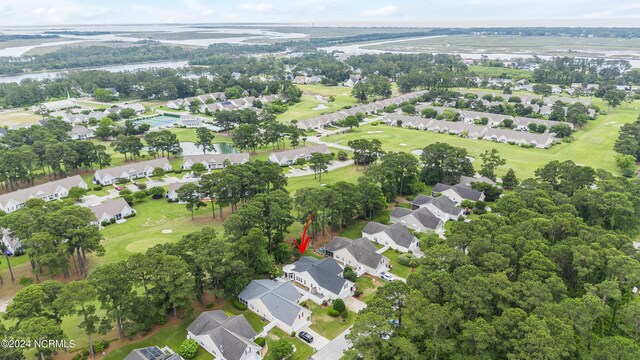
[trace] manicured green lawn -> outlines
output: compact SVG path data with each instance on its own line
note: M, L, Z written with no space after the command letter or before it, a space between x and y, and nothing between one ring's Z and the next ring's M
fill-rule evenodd
M312 347L307 344L297 337L292 337L280 329L275 327L267 333L266 341L267 339L267 346L274 341L281 339L285 339L292 343L296 350L290 360L308 360L315 351ZM263 360L278 360L270 350L265 356Z
M107 349L108 354L102 359L107 360L119 360L123 359L134 349L152 346L157 346L161 348L168 345L173 351L177 352L181 343L186 339L186 329L195 318L195 316L185 319L177 325L169 326L162 329L153 335L141 341L134 342L119 349L110 353L108 347ZM213 359L213 356L203 349L200 348L196 357L194 358L197 360L209 360Z
M103 245L106 251L105 255L101 257L91 256L90 261L93 269L98 264L110 263L123 260L135 253L140 253L157 244L179 241L186 234L197 231L207 226L217 228L222 232L221 225L218 218L214 221L211 214L211 210L209 206L200 209L195 212L195 221L191 221L191 213L187 211L185 205L176 203L168 203L165 199L154 200L147 198L143 202L135 203L133 207L137 212L137 216L128 219L124 223L109 225L101 231L105 239Z
M316 304L309 300L308 300L303 303L312 313L311 318L312 325L309 327L319 334L329 339L333 339L353 324L357 315L357 314L351 311L347 310L348 316L344 322L340 317L333 317L327 314L330 307L323 307Z
M18 256L10 256L9 258L12 268L14 268L23 264L28 263L29 257L25 254ZM10 275L8 271L8 266L6 261L6 257L2 254L0 254L0 274L4 275L5 270L7 278L3 278L7 281L10 281Z
M320 181L312 175L299 177L288 178L288 184L287 188L292 194L301 188L319 186L323 183L327 185L342 181L354 183L357 182L357 178L361 176L364 172L363 168L361 166L357 171L355 165L349 166L329 171L329 172L322 174L322 180Z
M260 316L249 310L240 310L236 308L233 304L231 300L229 300L222 309L226 312L231 315L243 315L247 320L256 332L259 333L265 328L263 327L269 323L262 320Z
M394 251L393 249L389 249L383 253L389 260L393 268L389 271L393 274L406 279L407 277L413 270L412 268L399 264L397 260L402 253Z
M340 86L331 87L322 85L298 85L303 91L303 95L300 102L292 105L286 112L277 116L278 120L288 122L292 120L303 120L319 116L323 113L329 113L338 111L348 105L355 105L356 99L351 96L351 88ZM329 96L334 96L335 102L328 102ZM318 100L317 95L322 96L325 102ZM318 105L323 109L317 109Z
M362 237L362 230L370 220L363 220L356 223L341 231L339 235L345 237L353 239L357 239ZM391 210L385 210L378 215L371 220L384 224L388 224Z
M378 287L385 285L385 281L378 278L374 278L368 275L363 275L358 278L356 282L357 290L364 292L358 299L366 303L375 293Z
M520 179L533 176L535 170L554 160L572 160L578 164L604 169L620 176L620 172L615 166L613 145L621 126L636 120L640 106L640 101L636 101L606 115L599 115L597 119L588 123L585 127L574 134L574 142L555 145L549 149L528 149L517 146L483 140L466 139L458 136L382 125L375 127L371 125L360 126L349 133L329 136L324 141L344 144L353 139L378 139L382 141L384 151L408 152L419 149L436 142L443 142L467 149L469 155L475 158L474 167L479 170L479 155L485 151L495 148L499 151L501 156L507 160L507 164L498 169L498 176L503 175L509 168L513 168ZM594 100L596 104L606 109L600 100Z

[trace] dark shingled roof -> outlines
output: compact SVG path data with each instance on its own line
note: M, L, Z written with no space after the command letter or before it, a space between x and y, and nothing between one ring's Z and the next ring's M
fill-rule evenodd
M323 288L337 295L340 293L346 281L343 277L339 276L343 271L342 269L333 258L326 258L321 260L306 256L302 256L294 265L293 271L300 272L308 272L311 277Z
M251 339L257 335L254 330L243 315L231 316L220 310L204 312L193 322L189 326L187 330L197 336L208 336L221 351L224 357L229 360L239 360L243 355L248 346L257 346Z
M407 230L403 225L399 224L394 224L386 228L385 233L397 244L406 248L408 248L414 240L415 238L412 233Z
M420 208L422 209L415 210L412 215L425 227L435 230L438 226L440 224L441 220L432 213L432 212L425 208Z
M412 212L412 210L400 207L396 207L390 215L390 217L394 218L398 218L406 216L411 214Z
M271 280L254 280L237 296L241 299L247 301L258 297L273 316L291 326L295 321L302 308L296 303L302 296L296 289L296 287L290 281L284 282L279 282Z
M366 234L375 234L385 230L386 226L377 222L371 221L363 228L362 232Z
M462 184L457 184L452 187L462 198L474 201L478 201L481 197L483 193L479 191L473 189L469 187Z
M344 248L360 263L375 269L378 267L383 258L381 254L376 253L377 249L367 238L361 238L354 241L343 237L335 237L324 247L329 251L334 252Z
M448 214L455 215L459 215L462 210L462 208L457 207L454 202L447 197L443 196L434 197L422 195L418 195L411 204L417 206L429 204L432 204L439 209L444 212Z

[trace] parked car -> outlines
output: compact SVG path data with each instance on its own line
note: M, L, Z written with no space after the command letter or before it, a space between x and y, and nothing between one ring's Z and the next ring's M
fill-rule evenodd
M381 272L380 274L380 278L387 281L393 281L396 279L390 274L385 272Z
M114 188L116 189L114 190L121 191L123 190L123 188L119 186L115 186Z
M314 339L309 333L302 331L297 336L303 340L308 343L312 343Z

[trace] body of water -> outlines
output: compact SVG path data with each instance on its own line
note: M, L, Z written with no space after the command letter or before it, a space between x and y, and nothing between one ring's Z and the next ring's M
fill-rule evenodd
M226 154L236 153L238 152L233 146L233 144L229 143L217 143L213 145L215 146L215 151L207 151L207 153ZM192 142L181 142L180 145L183 150L183 156L192 155L202 155L203 151Z

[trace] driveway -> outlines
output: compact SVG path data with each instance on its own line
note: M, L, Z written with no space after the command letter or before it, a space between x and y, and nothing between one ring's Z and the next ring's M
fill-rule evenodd
M333 360L341 358L343 354L350 346L349 342L346 340L345 336L350 332L350 328L349 328L335 338L311 357L310 359L315 360Z
M357 313L367 307L366 303L363 302L353 297L349 297L345 299L345 304L348 309L352 311Z
M316 350L320 349L324 347L330 343L330 340L322 336L313 330L308 326L304 327L297 332L299 333L303 331L309 333L314 339L312 343L307 345L312 347Z

